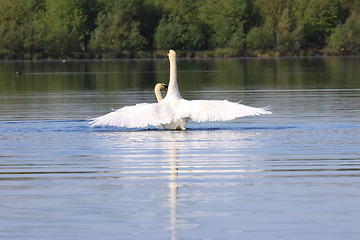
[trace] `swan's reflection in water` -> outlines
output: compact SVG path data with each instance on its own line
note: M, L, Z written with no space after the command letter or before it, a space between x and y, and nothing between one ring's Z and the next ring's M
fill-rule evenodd
M253 148L256 144L248 140L254 138L254 134L250 133L246 133L229 131L189 131L185 132L167 132L161 137L162 141L167 142L167 150L169 154L169 166L170 171L169 180L169 195L171 240L177 240L179 230L183 224L179 225L179 221L183 223L188 221L179 217L178 211L180 196L179 192L180 188L179 179L181 173L187 174L181 177L184 180L193 177L197 173L197 178L202 175L207 176L215 174L219 177L227 175L236 175L243 174L248 171L239 166L238 161L239 155L233 152L242 149L246 149ZM184 224L188 227L193 224Z
M111 155L107 154L106 159L110 161L111 174L121 178L122 183L127 186L123 191L131 190L140 186L136 182L141 182L141 186L150 186L143 191L149 195L143 200L150 204L158 203L161 193L166 194L160 201L164 203L167 214L163 215L161 208L149 209L148 203L139 207L154 213L154 218L149 219L154 226L158 226L165 230L168 237L174 240L179 239L180 234L187 234L191 231L195 231L203 223L201 219L207 214L211 215L212 209L204 211L204 215L199 216L199 211L194 211L193 207L188 208L188 203L201 204L203 197L207 196L213 202L213 196L209 196L206 187L212 184L222 186L225 180L229 184L237 184L240 178L244 178L255 171L259 171L254 155L262 143L253 140L260 134L258 131L238 129L193 129L186 131L158 131L98 132L99 150L103 147L111 151ZM186 193L198 190L198 186L204 186L205 191L198 191L196 195ZM181 188L185 182L188 189L181 195ZM167 192L158 192L165 187ZM183 206L182 211L179 213L179 206ZM135 222L139 220L135 218Z
M170 213L171 233L171 240L176 240L177 238L177 210L178 190L178 184L177 180L178 174L178 165L177 158L178 150L174 148L170 150L171 155L170 156L170 182L169 186L170 190Z

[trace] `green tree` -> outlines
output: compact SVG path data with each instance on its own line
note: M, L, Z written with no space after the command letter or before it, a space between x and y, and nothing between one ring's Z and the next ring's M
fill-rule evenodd
M278 20L282 15L284 9L289 8L290 8L292 3L288 0L271 0L273 1L265 0L255 0L255 6L258 7L262 18L264 19L267 18L272 18L273 23L277 25Z
M264 24L258 27L255 27L251 29L246 38L246 45L248 49L257 50L263 52L267 50L272 49L275 47L276 43L276 36L275 34L273 18L269 17L267 17Z
M163 10L163 15L160 24L156 29L155 36L155 47L159 49L167 48L169 43L170 44L184 50L199 50L207 48L207 34L206 27L203 22L199 19L198 14L199 5L202 1L184 0L170 0L168 1L157 1L157 5Z
M296 25L296 23L291 17L290 12L288 8L286 8L282 13L282 14L279 19L278 22L275 32L276 36L276 50L283 54L290 52L294 53L294 52L298 51L301 45L303 28L301 24Z
M159 10L142 0L118 0L116 1L108 2L105 8L98 17L96 21L97 25L98 25L93 34L90 45L92 50L99 53L104 52L112 52L116 55L128 50L130 51L147 50L151 49L153 41L153 36L155 27L158 23L160 16Z
M40 44L46 53L69 54L72 52L83 51L87 51L87 45L90 39L92 33L96 26L95 24L95 20L98 13L99 6L97 0L64 0L60 1L56 0L45 0L45 10L37 23L38 28L37 35L42 40Z
M285 52L289 49L294 47L293 40L294 42L295 35L293 32L296 27L295 21L291 16L290 9L291 5L289 0L276 0L272 1L262 0L256 0L255 3L256 8L258 8L260 13L259 19L261 20L261 24L251 29L246 38L246 45L248 49L255 50L262 52L269 50L275 49L281 52Z
M250 28L258 23L259 15L253 4L253 1L249 0L205 0L200 9L200 18L208 27L210 31L210 48L215 49L219 48L222 49L229 49L237 53L244 51L245 43L245 37Z
M354 53L358 53L360 50L360 14L356 13L353 13L347 20L345 24L339 25L335 28L332 34L329 39L329 42L327 47L333 51L333 52L338 53L345 50L353 51Z
M156 49L175 49L182 48L182 43L179 38L180 28L177 23L165 18L162 18L160 22L158 27L156 29L154 36L154 44Z
M302 48L310 48L326 46L333 51L340 49L358 50L359 29L360 0L194 0L32 0L0 0L0 55L12 57L30 57L34 52L52 56L67 55L74 55L79 52L90 53L96 52L98 56L120 56L125 52L147 51L174 48L181 50L213 50L217 53L236 55L244 54L247 50L262 51L275 50L281 54L295 53Z
M312 0L309 1L304 13L304 35L306 43L306 47L322 47L326 45L327 39L331 34L333 30L337 24L343 21L346 15L346 8L343 0Z
M37 0L20 0L16 1L8 0L2 0L0 3L0 53L22 55L27 52L32 52L34 49L34 35L35 27L33 23L38 13L37 4Z

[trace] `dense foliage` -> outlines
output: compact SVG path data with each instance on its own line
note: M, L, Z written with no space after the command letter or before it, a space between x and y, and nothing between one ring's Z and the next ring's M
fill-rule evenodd
M0 0L0 58L27 58L31 59L51 57L84 57L109 58L129 56L148 57L157 52L173 48L184 52L215 56L297 55L316 54L358 54L360 50L360 0L195 0Z

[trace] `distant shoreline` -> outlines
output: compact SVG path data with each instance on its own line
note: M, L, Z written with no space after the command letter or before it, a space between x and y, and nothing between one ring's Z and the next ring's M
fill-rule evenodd
M83 52L64 54L21 53L17 54L0 54L0 62L9 61L77 61L75 60L84 61L97 61L95 60L104 61L118 60L139 59L160 59L166 57L167 50L161 51L139 51L115 53L95 53ZM360 52L353 53L350 51L340 51L336 54L325 49L308 49L299 51L296 53L284 53L282 54L273 50L265 51L267 52L254 51L242 53L237 53L225 50L205 51L192 51L178 50L178 57L185 59L200 59L223 58L275 58L298 57L344 57L359 56Z

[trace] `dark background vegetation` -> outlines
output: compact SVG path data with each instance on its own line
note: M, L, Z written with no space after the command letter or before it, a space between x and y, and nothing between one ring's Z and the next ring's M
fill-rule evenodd
M176 49L183 57L269 56L347 55L360 53L360 0L194 0L0 0L0 59L82 58L157 57L170 48Z

